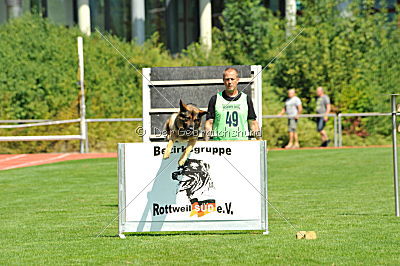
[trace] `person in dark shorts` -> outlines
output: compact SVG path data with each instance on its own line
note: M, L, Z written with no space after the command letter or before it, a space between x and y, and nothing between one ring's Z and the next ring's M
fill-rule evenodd
M317 114L321 114L325 115L322 117L318 117L316 122L317 130L320 134L322 142L320 146L322 147L326 147L329 145L330 141L324 128L328 119L328 114L330 113L331 109L331 105L329 96L325 94L323 87L318 87L316 91L317 96L316 109Z

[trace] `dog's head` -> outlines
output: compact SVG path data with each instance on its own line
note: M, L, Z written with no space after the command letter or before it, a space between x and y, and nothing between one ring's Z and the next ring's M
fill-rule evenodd
M190 131L198 130L200 128L201 122L201 117L203 116L208 112L200 110L199 108L192 104L184 104L181 99L180 102L180 111L177 116L175 122L179 130Z
M179 170L172 173L172 179L178 181L180 186L178 191L187 191L191 195L196 191L210 184L210 173L209 175L210 164L206 163L201 160L193 159L188 159L183 167L178 168Z

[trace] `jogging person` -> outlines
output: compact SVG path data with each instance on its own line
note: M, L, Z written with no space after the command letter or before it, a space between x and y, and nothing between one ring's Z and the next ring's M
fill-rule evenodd
M249 133L256 136L257 139L261 139L261 135L259 126L256 120L256 116L251 98L244 93L238 91L239 73L237 69L233 68L227 68L223 73L223 81L225 86L225 90L211 97L208 106L208 113L206 117L205 130L205 138L206 142L211 136L213 140L249 140Z
M316 112L319 114L324 114L324 117L318 117L316 122L317 130L320 134L322 143L320 147L326 147L329 145L330 141L328 138L327 134L324 129L325 125L328 120L328 114L330 113L331 109L330 98L324 92L324 91L323 87L318 87L316 91L317 96L318 96L316 104Z

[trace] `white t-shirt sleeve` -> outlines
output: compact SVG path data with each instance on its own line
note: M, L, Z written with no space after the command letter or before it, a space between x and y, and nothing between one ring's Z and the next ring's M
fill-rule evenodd
M298 106L302 104L301 100L299 99L301 98L296 97L296 106Z
M326 95L325 100L325 105L329 105L330 104L330 100L329 96Z

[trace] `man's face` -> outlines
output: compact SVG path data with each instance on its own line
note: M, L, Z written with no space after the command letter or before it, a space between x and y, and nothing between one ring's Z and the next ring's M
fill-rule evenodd
M289 90L288 93L288 97L291 98L295 96L295 91L293 90Z
M239 77L238 79L237 74L234 70L229 70L225 72L224 75L223 79L226 90L226 91L231 93L237 90L237 86L239 81Z
M317 96L322 96L323 94L323 89L320 87L318 87L316 91Z

